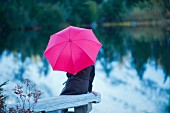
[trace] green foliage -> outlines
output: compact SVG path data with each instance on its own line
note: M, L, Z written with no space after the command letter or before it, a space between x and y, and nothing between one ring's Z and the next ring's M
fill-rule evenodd
M108 21L106 22L115 21L119 19L120 19L119 16L120 13L122 8L121 9L122 3L122 1L107 0L109 1L105 2L102 4L101 5L99 9L100 19L101 17L102 21Z
M91 24L92 22L97 20L97 5L95 1L87 0L75 0L73 1L66 1L63 3L64 2L60 2L60 5L67 11L65 15L67 22L68 22L72 25L80 26L82 24Z
M121 15L122 19L125 20L145 20L156 19L154 20L158 19L165 18L165 14L166 12L165 7L166 5L164 1L160 0L142 0L144 1L139 1L134 3L130 8L125 9L125 12L122 14Z
M28 0L24 1L18 1L18 2L14 0L15 1L10 1L7 3L5 2L0 4L1 6L0 11L2 15L1 16L2 18L0 22L3 25L0 31L1 34L4 34L0 37L4 38L4 40L0 40L0 43L9 50L20 52L21 52L24 58L27 56L31 56L33 54L42 54L45 47L50 35L55 32L59 30L59 24L61 24L63 19L62 11L61 10L58 6L58 4L53 4L55 5L49 4L44 4L37 2L33 0L29 1ZM3 49L0 50L3 51Z
M54 2L56 1L49 1L27 0L21 1L23 0L14 0L12 1L9 0L5 1L1 1L0 4L0 18L0 25L1 23L0 32L0 38L1 36L0 44L3 46L0 46L0 52L1 52L5 49L7 49L11 51L15 51L23 53L22 54L23 60L27 56L35 55L38 54L42 55L50 36L52 34L56 32L69 25L70 24L78 26L83 25L89 25L93 22L97 20L97 5L95 1L86 0L76 1L60 1Z
M3 86L6 85L7 85L8 81L5 82L1 84L0 85L0 111L1 113L5 113L6 102L5 104L5 102L8 97L4 94L4 91Z

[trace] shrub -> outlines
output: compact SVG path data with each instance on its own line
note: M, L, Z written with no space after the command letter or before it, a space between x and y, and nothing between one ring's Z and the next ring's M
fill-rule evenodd
M36 85L29 80L27 78L24 82L24 85L25 87L18 85L14 87L16 88L12 89L15 94L17 95L17 100L18 98L19 102L16 106L15 108L9 108L9 112L25 113L32 113L34 112L34 108L36 104L39 101L37 100L41 98L39 97L43 94L42 93L41 91L36 89Z
M8 83L8 81L5 82L0 85L0 113L5 113L6 102L5 104L5 102L8 97L8 95L7 97L4 93L4 89L2 87Z

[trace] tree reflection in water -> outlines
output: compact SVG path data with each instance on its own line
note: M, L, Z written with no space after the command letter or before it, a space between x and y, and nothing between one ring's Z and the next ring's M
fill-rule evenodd
M78 0L72 1L67 0L61 1L33 1L35 0L28 1L18 0L20 1L12 0L0 1L0 26L0 37L1 35L0 44L0 54L5 50L11 51L15 53L21 53L21 60L23 63L26 57L33 57L39 55L43 63L42 67L40 67L39 72L47 75L49 66L47 60L43 57L43 53L48 42L50 35L70 25L88 28L92 23L95 33L103 45L103 46L99 54L98 59L101 63L105 72L107 77L109 77L111 72L114 68L112 64L113 61L117 61L123 65L123 58L130 51L132 60L131 65L136 69L140 79L141 79L145 71L145 65L150 61L155 61L155 68L162 66L166 77L170 76L170 37L169 33L161 26L166 25L165 19L166 21L169 17L168 16L169 6L166 0L150 1L141 2L140 0L135 1L129 0L122 1L116 0L111 0L103 2L99 0L100 1L91 1L83 2ZM113 25L118 25L119 27L108 27L109 24ZM120 25L123 25L127 27L120 27ZM145 25L150 25L150 27L146 27ZM142 25L145 27L138 27ZM21 67L21 74L23 70ZM165 13L165 12L167 12L167 17ZM152 7L149 6L152 4ZM157 25L159 26L152 26Z
M119 63L123 63L123 57L127 55L127 51L130 51L132 58L131 57L132 60L131 64L137 71L139 77L141 80L146 68L145 66L148 62L153 61L155 62L155 68L156 68L161 65L166 76L165 79L170 75L170 36L168 31L167 33L164 29L152 28L117 28L113 28L115 27L109 28L99 27L93 31L95 32L95 33L103 45L103 46L98 56L98 59L102 65L107 77L109 77L110 73L113 69L114 68L112 64L113 61L118 61ZM40 38L43 37L49 37L41 31L37 32L33 31L32 32L28 31L24 32L17 31L14 33L6 34L6 35L3 41L0 42L3 44L0 44L1 52L6 49L10 51L16 51L22 54L21 58L23 63L26 57L30 57L35 55L39 55L42 59L43 65L39 70L40 73L44 73L44 75L48 75L48 71L49 65L47 61L43 56L43 53L46 45L48 41L47 38Z
M137 71L139 77L141 80L146 69L145 65L149 62L155 62L155 68L159 67L157 66L162 66L164 72L166 76L165 77L165 81L170 74L170 48L169 39L170 41L169 32L164 31L164 28L157 27L151 28L153 27L136 27L134 28L101 28L96 31L96 32L98 36L102 42L103 45L102 50L99 54L99 58L98 58L101 63L103 67L103 69L106 73L107 77L109 77L109 75L113 67L111 63L114 61L118 61L122 64L122 58L127 55L127 51L130 51L132 58L131 57L132 60L131 64Z

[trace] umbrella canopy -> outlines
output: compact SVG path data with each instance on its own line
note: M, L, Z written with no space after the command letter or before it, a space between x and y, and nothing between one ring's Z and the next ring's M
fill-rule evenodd
M45 56L51 65L53 69L54 70L58 70L68 72L74 74L87 67L94 64L96 60L97 55L102 45L98 40L91 29L80 28L71 26L69 26L61 31L56 33L52 35L51 36L46 49L44 53Z

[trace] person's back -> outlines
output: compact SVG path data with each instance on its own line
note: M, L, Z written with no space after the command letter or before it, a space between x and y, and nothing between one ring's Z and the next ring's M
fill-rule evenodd
M93 64L92 66L90 66L82 70L75 75L68 73L67 74L68 80L67 80L64 88L61 93L61 95L69 95L84 94L92 91L92 84L95 74L95 68Z

